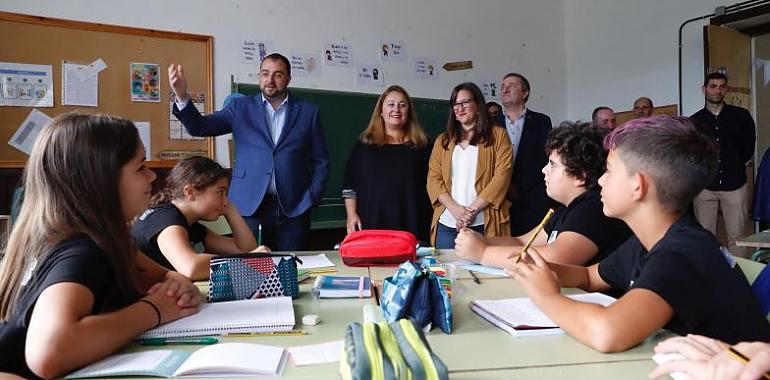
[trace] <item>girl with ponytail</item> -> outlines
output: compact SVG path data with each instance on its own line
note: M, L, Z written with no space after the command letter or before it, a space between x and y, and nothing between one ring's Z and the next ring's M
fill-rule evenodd
M209 261L213 255L231 255L246 252L269 252L268 247L258 246L253 234L234 205L227 200L227 193L229 184L227 172L216 162L206 157L196 156L183 159L172 169L166 180L166 187L153 197L150 208L144 211L135 221L131 232L138 249L163 266L177 271L195 281L209 279ZM214 221L224 215L232 230L232 237L218 235L198 222L202 220L207 221ZM195 247L201 245L203 253L197 253Z

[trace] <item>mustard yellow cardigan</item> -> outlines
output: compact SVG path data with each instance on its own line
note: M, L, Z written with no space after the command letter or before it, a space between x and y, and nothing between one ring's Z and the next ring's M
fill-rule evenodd
M478 154L475 183L475 188L478 196L490 203L484 210L484 236L510 236L510 219L509 210L511 203L505 198L511 180L512 170L512 149L509 137L505 129L500 127L493 127L494 144L490 146L478 145ZM455 142L450 142L445 150L442 145L447 136L443 132L435 142L429 162L429 168L427 182L427 191L434 210L431 227L431 242L435 244L437 226L439 218L446 208L438 199L439 195L443 193L451 193L451 168L452 156L455 146Z

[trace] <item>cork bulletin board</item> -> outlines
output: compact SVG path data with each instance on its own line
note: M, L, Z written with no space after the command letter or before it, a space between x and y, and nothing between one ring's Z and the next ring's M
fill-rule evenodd
M0 50L0 62L52 66L53 92L53 107L36 108L51 117L75 110L90 113L114 114L139 122L150 122L150 166L170 167L176 160L190 153L214 156L214 142L212 138L192 138L180 130L181 126L170 113L171 91L168 84L167 68L172 62L183 65L188 83L188 91L194 96L202 112L211 113L213 109L213 37L207 36L83 22L0 12L0 32L4 41ZM98 103L97 107L62 105L62 93L63 62L87 65L101 58L107 66L98 75ZM34 107L26 106L1 106L0 111L0 168L23 167L28 156L7 143ZM148 101L132 101L132 63L148 63L157 66L157 97Z

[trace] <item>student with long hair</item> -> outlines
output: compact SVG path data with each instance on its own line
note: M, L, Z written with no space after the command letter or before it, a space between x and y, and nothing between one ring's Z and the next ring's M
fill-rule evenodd
M467 82L457 85L453 90L449 101L452 112L448 119L445 132L437 138L430 158L427 190L434 209L431 231L432 241L437 248L454 248L454 241L460 228L468 227L487 236L510 236L509 202L505 197L511 179L512 151L510 140L505 130L490 124L483 95L476 84Z
M406 90L399 86L390 86L380 96L373 111L369 124L353 147L347 162L343 185L343 193L347 214L347 233L363 229L388 229L409 231L422 241L427 241L431 208L425 188L431 144L418 121L414 105Z
M206 157L196 156L183 159L173 168L166 179L166 187L152 198L151 207L145 211L136 219L131 231L139 250L158 263L169 269L175 270L193 280L209 279L209 263L212 255L229 255L252 251L259 252L270 252L266 247L257 247L257 242L252 232L234 205L227 198L229 181L227 173L218 163ZM220 236L198 222L200 221L215 221L223 214L233 232L232 237ZM202 244L205 253L197 253L193 247L197 244Z
M176 273L166 271L135 251L126 222L147 207L155 174L145 164L145 150L132 121L114 117L67 114L54 119L40 134L26 165L24 176L25 198L5 248L0 270L0 370L31 378L57 378L72 370L100 359L114 352L148 329L196 312L200 294L189 281Z

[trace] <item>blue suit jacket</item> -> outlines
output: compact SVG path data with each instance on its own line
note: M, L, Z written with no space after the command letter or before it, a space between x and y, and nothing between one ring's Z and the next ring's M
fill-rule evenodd
M554 207L555 203L546 193L542 169L548 161L548 157L545 153L545 145L548 135L552 128L550 116L527 109L522 130L522 134L514 161L511 185L515 190L509 191L509 195L515 194L515 197L508 197L512 204L511 211L511 226L513 236L518 236L528 232L537 225L550 207ZM505 115L500 115L495 121L505 128Z
M190 104L181 111L174 105L173 112L192 136L214 136L233 133L236 154L229 194L230 199L245 217L252 215L260 205L268 188L272 172L275 170L276 191L283 211L288 217L296 217L320 202L325 189L329 171L329 157L323 132L320 125L319 110L315 105L289 96L285 126L277 143L273 144L267 119L268 115L260 95L236 98L223 109L210 115L203 116Z

